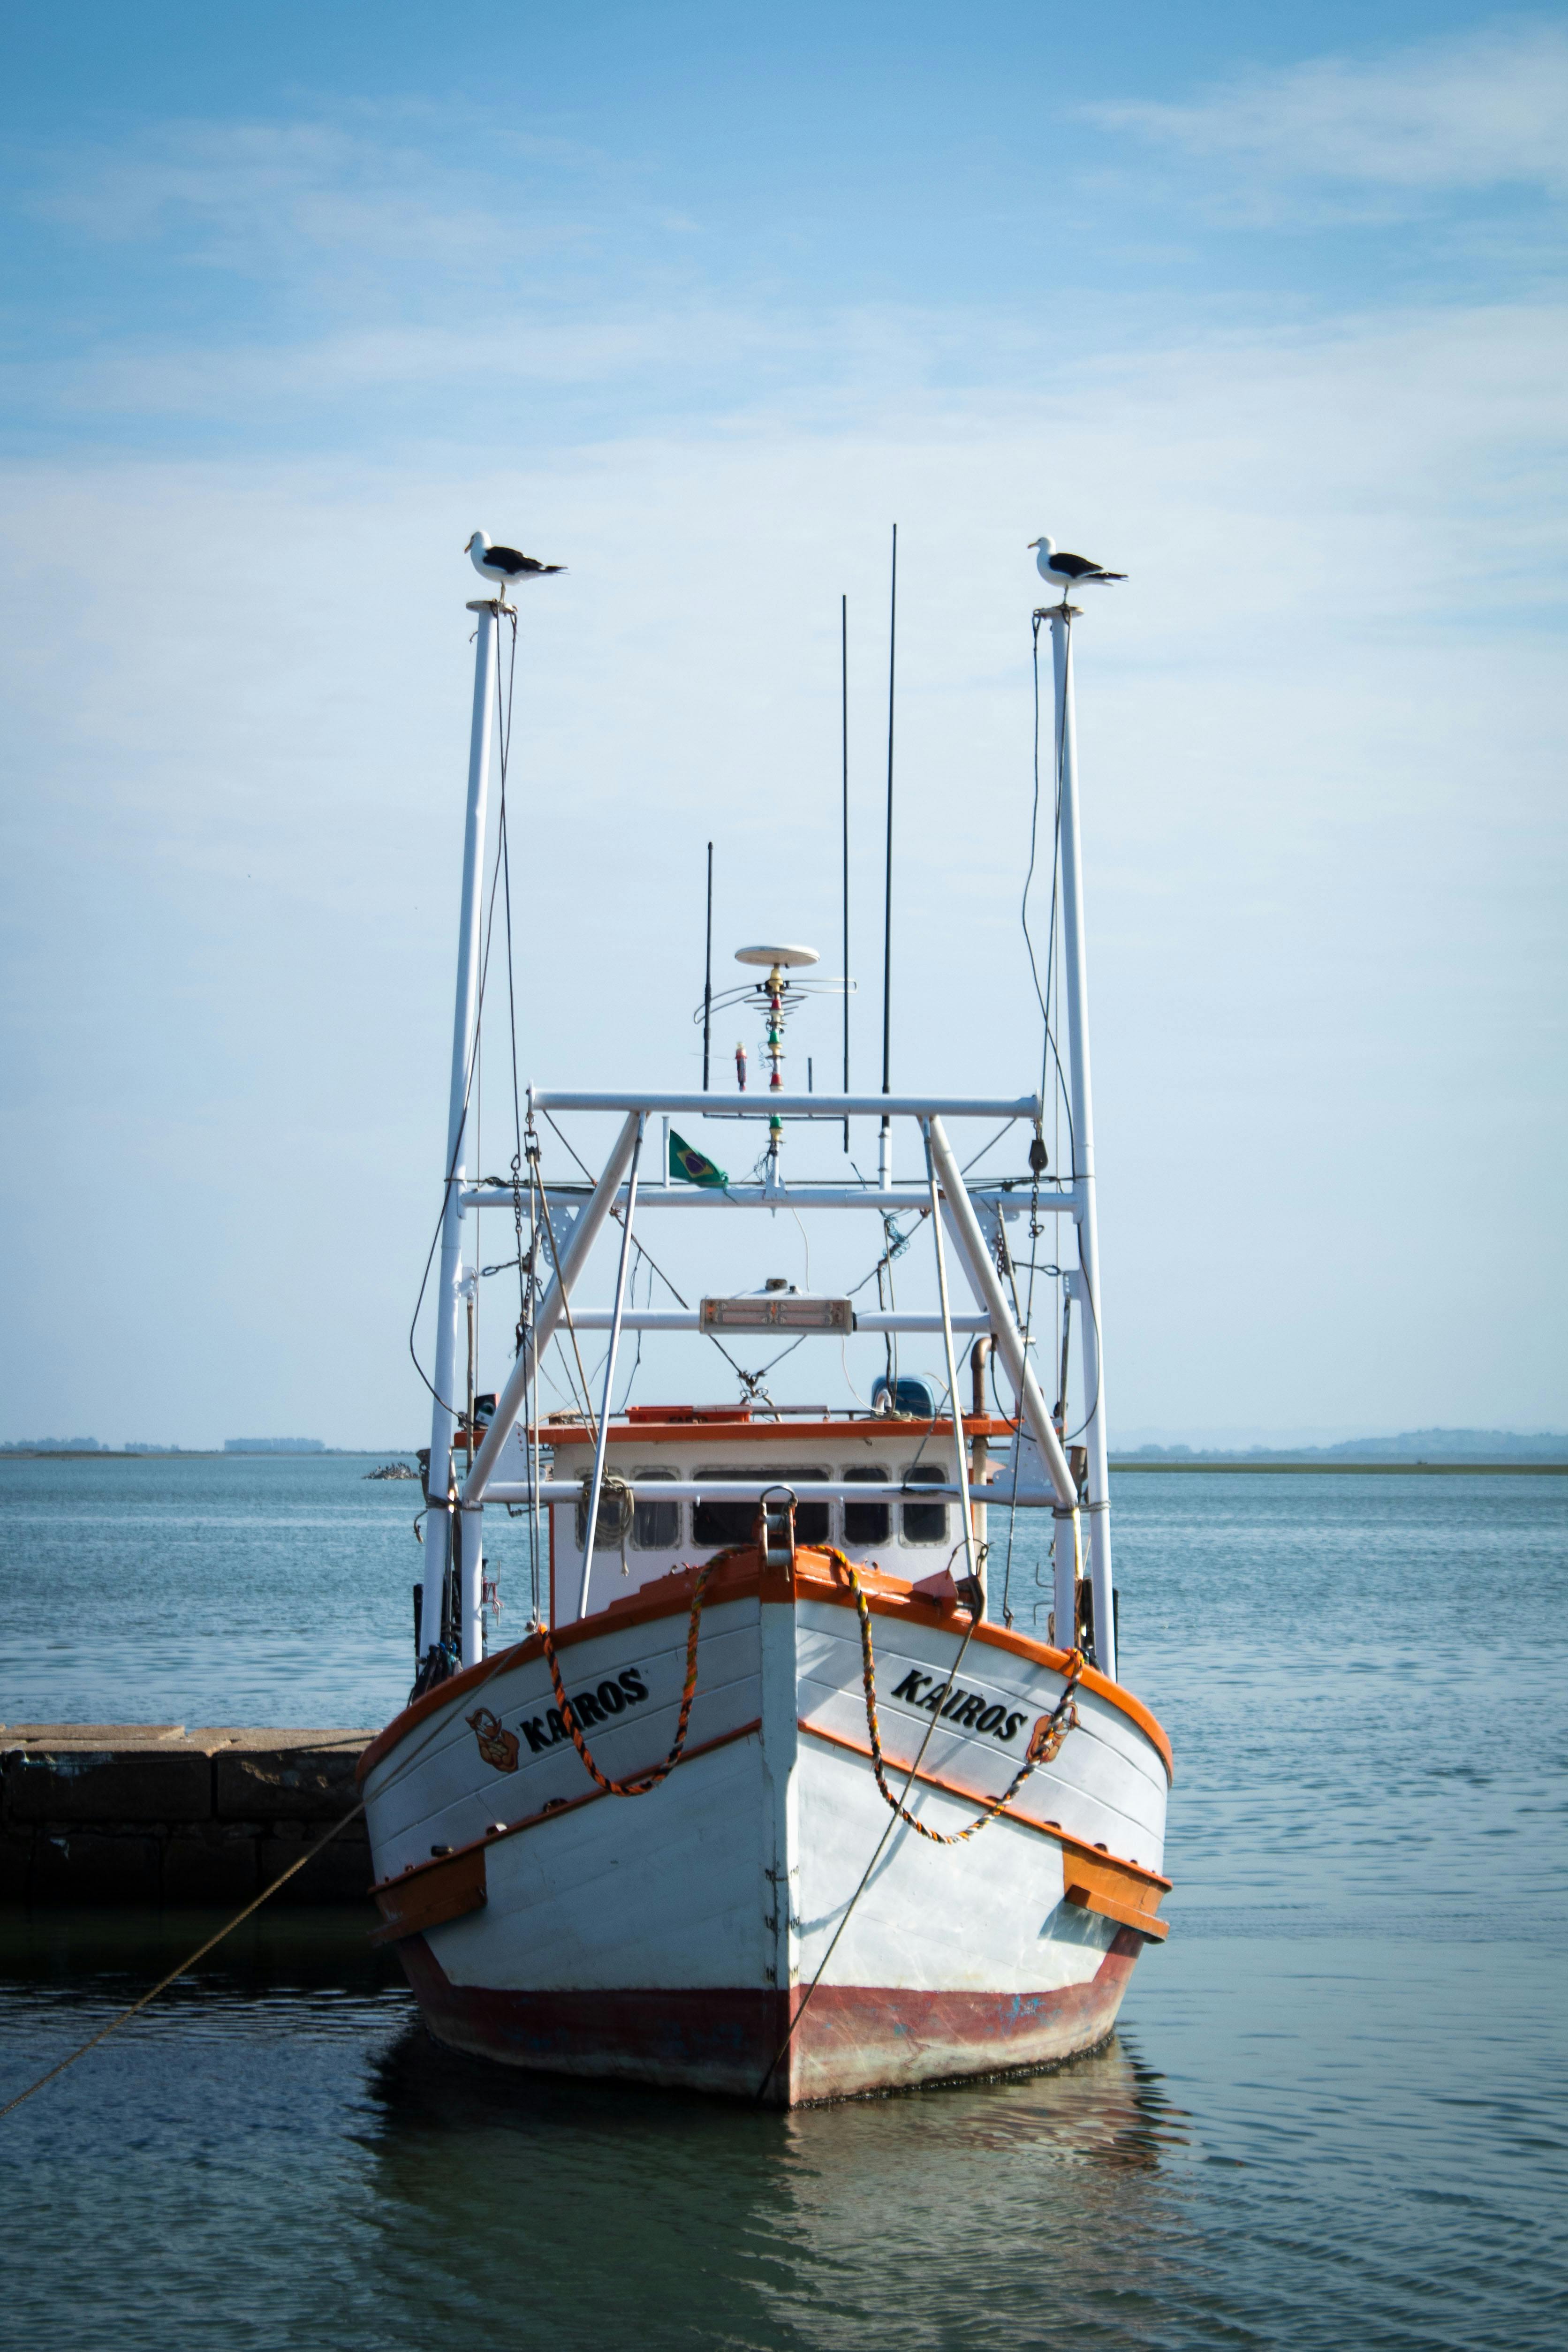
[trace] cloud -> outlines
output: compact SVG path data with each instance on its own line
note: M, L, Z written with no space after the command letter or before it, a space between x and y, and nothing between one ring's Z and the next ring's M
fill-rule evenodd
M30 1162L6 1227L18 1317L11 1422L65 1417L89 1357L141 1368L192 1436L222 1397L331 1435L400 1433L416 1408L399 1328L426 1245L439 1126L466 720L466 533L480 521L572 566L526 609L513 777L524 1076L579 1083L689 1076L700 961L702 843L718 839L721 949L778 921L828 947L837 930L837 593L850 592L855 817L858 1054L873 1066L888 520L901 522L896 1071L1004 1091L1037 1051L1016 919L1028 788L1028 612L1038 593L1024 544L1041 529L1117 559L1134 577L1086 620L1079 683L1104 1177L1120 1413L1148 1422L1198 1391L1209 1414L1305 1419L1331 1390L1349 1417L1462 1420L1560 1412L1546 1012L1559 995L1556 650L1539 624L1562 567L1548 458L1568 323L1550 309L1493 309L1341 320L1331 330L1100 352L1048 391L889 385L837 419L767 403L711 425L479 455L425 441L373 460L78 461L2 475L11 677L13 970L5 1045L16 1100L97 1191L60 1255L37 1261ZM1498 1286L1485 1254L1455 1249L1447 1179L1473 1130L1531 1285ZM342 1339L331 1351L300 1348L326 1298ZM1334 1192L1332 1140L1354 1136L1355 1185ZM1257 1361L1258 1297L1288 1344ZM1383 1335L1347 1367L1342 1330ZM111 1428L134 1425L131 1370ZM490 1064L486 1135L506 1089ZM795 1043L831 1056L830 1028Z
M1194 103L1100 103L1082 110L1089 119L1212 166L1228 166L1254 184L1317 183L1415 199L1508 188L1530 188L1556 196L1568 185L1568 35L1556 26L1527 25L1412 47L1372 64L1331 57L1219 86Z
M84 176L86 229L110 214L177 263L276 274L319 301L144 320L132 298L77 356L36 338L51 457L0 470L0 624L6 633L11 974L0 1034L12 1099L51 1149L16 1160L0 1285L22 1304L0 1409L15 1428L79 1421L82 1392L129 1430L150 1383L185 1438L253 1422L384 1440L418 1408L400 1328L426 1240L440 1121L468 688L465 537L479 523L572 567L527 609L514 775L524 1075L581 1082L690 1075L703 842L719 841L720 947L778 923L827 944L837 933L837 593L850 602L860 1066L873 1065L888 521L901 522L896 1070L1000 1092L1035 1066L1016 899L1028 803L1028 540L1047 529L1133 573L1085 623L1079 688L1117 1412L1155 1422L1200 1391L1208 1414L1413 1422L1554 1418L1563 1409L1548 1008L1560 1000L1561 709L1548 623L1563 591L1559 419L1568 318L1545 299L1358 309L1286 326L1163 299L853 303L658 281L658 215L634 268L528 274L527 242L605 219L594 157L538 201L410 125L151 135L120 178ZM1321 66L1187 109L1121 110L1130 127L1249 171L1388 149L1376 73ZM1448 1171L1472 1141L1526 1285L1455 1235ZM40 1254L57 1164L91 1174L76 1226ZM144 417L165 422L158 456L114 447ZM454 254L503 289L479 304ZM329 1300L336 1345L303 1348Z
M296 265L310 254L450 267L470 251L477 264L541 250L574 232L574 207L625 177L624 168L591 148L519 134L454 109L357 107L335 121L162 122L115 146L79 144L45 159L27 208L94 241L149 243L173 238L210 265L256 269Z

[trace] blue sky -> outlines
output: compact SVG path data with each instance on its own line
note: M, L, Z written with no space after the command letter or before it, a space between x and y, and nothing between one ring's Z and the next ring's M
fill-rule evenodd
M1029 540L1045 529L1134 575L1091 613L1080 660L1113 1435L1564 1421L1562 1213L1563 242L1568 33L1560 12L1109 5L1080 20L1038 7L510 10L469 23L425 8L81 9L14 24L5 88L0 589L5 634L5 1295L12 1307L0 1428L195 1442L288 1428L374 1444L416 1434L419 1390L401 1349L438 1170L468 660L462 542L477 523L572 566L528 614L519 696L525 1070L555 1082L689 1076L703 841L718 841L721 942L773 927L833 937L837 595L851 597L858 908L874 897L888 524L901 526L899 1067L910 1082L1026 1084L1036 1055L1016 912L1027 808ZM856 1009L868 1069L875 989Z

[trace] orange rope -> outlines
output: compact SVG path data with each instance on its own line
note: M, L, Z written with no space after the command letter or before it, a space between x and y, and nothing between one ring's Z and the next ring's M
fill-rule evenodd
M603 1791L618 1796L633 1796L647 1792L659 1784L678 1765L685 1744L697 1679L699 1622L706 1588L714 1570L728 1554L721 1554L710 1560L699 1572L691 1604L687 1647L686 1673L675 1741L665 1761L647 1774L618 1782L604 1775L588 1749L565 1692L550 1629L541 1626L541 1639L562 1718L589 1774Z
M1002 1795L986 1802L983 1812L964 1829L949 1836L931 1829L910 1811L890 1790L886 1780L876 1702L875 1670L869 1609L856 1568L842 1552L836 1549L829 1554L846 1571L853 1591L860 1624L866 1710L876 1783L887 1804L905 1823L929 1841L950 1846L966 1841L989 1823L1009 1803L1039 1764L1054 1760L1070 1729L1079 1722L1071 1695L1084 1670L1085 1659L1078 1649L1069 1653L1064 1692L1051 1716L1040 1719L1030 1740L1024 1763Z

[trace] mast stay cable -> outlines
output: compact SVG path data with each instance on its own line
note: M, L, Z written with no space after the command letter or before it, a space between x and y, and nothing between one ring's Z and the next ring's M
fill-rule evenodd
M418 1359L416 1336L417 1324L440 1236L447 1194L455 1177L456 1163L467 1136L468 1111L478 1067L478 1039L483 1014L490 949L493 938L496 892L501 877L501 859L498 856L489 897L476 998L473 1035L468 1044L462 1117L458 1125L456 1139L442 1186L442 1205L433 1232L409 1328L408 1343L410 1356L423 1385L441 1409L456 1413L458 1409L438 1394ZM503 747L500 766L500 821L503 830L510 725L509 695L507 741ZM512 628L514 668L518 614L498 597L496 604L497 615L505 613Z

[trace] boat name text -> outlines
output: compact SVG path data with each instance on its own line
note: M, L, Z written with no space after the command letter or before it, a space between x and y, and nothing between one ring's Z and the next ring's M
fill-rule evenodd
M616 1678L604 1680L597 1686L569 1695L568 1704L579 1729L608 1723L628 1706L646 1701L649 1694L638 1667L623 1668ZM543 1716L522 1720L519 1727L531 1752L538 1753L571 1738L560 1710L552 1706Z
M984 1696L953 1685L946 1701L941 1707L941 1717L958 1728L972 1729L993 1737L1005 1745L1015 1739L1027 1719L1025 1712L1010 1712L1006 1706L987 1700ZM943 1678L910 1669L891 1696L933 1713L948 1686Z

